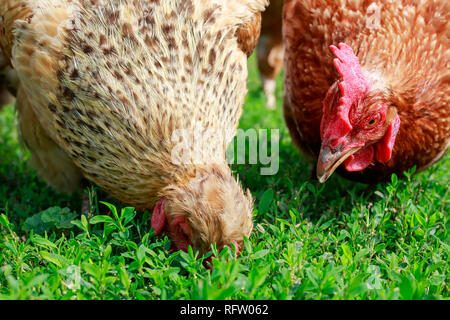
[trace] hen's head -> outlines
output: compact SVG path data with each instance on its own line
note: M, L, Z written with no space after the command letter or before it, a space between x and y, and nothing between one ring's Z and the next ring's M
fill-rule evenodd
M381 163L387 162L391 158L396 136L399 130L400 122L396 107L388 103L389 90L376 88L363 74L357 57L349 46L340 42L339 47L331 46L331 50L336 56L334 63L342 79L330 88L324 101L323 114L320 131L322 143L317 165L317 175L320 182L325 182L343 161L347 172L364 170L375 160Z
M166 231L172 240L172 249L187 251L190 244L199 254L204 254L211 250L211 246L214 242L219 250L228 245L234 244L238 253L242 247L243 237L250 236L253 227L252 216L252 198L249 191L245 192L233 177L229 168L225 166L211 169L200 173L184 184L171 185L163 190L161 199L154 208L152 219L152 226L157 234Z

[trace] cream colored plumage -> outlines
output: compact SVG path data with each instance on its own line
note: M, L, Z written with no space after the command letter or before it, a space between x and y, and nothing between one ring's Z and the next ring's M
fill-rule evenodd
M246 92L247 57L235 35L255 20L266 4L266 0L216 0L212 1L144 0L130 1L110 0L6 0L0 7L0 15L4 16L1 44L18 75L21 87L16 98L23 139L32 152L34 165L46 180L58 189L74 191L84 176L124 202L140 209L151 209L159 199L168 198L166 209L169 221L176 216L185 216L192 231L192 242L195 248L204 252L213 241L222 246L233 241L240 243L243 235L249 235L252 228L252 200L233 177L225 159L225 151L236 130ZM198 132L201 137L207 129L215 131L207 140L208 148L199 161L196 149L181 164L174 160L173 153L187 135Z

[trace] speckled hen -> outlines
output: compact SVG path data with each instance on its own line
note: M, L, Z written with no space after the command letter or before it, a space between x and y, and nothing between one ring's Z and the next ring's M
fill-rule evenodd
M283 32L285 47L285 117L293 139L305 154L317 161L317 176L322 183L336 170L349 179L366 182L386 181L394 173L400 175L415 165L418 171L425 169L440 159L448 149L450 134L450 75L449 71L450 55L450 3L446 0L361 1L356 0L286 0L283 11Z
M1 47L19 76L20 84L17 94L17 106L22 137L32 154L31 163L51 185L60 190L75 191L84 176L120 200L139 209L153 209L152 224L158 234L164 230L169 233L177 249L186 250L189 244L201 253L208 251L214 242L218 248L234 243L239 247L252 230L252 199L233 176L225 158L225 150L235 134L246 93L247 55L253 50L259 35L259 16L267 0L133 0L3 0L0 5L1 25ZM207 148L195 148L189 141L203 136L212 131L207 140Z

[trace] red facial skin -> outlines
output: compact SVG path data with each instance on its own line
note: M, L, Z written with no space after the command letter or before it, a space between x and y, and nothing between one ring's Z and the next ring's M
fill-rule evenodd
M364 170L375 160L381 163L388 161L391 157L395 141L400 125L400 119L398 115L388 124L387 129L385 123L388 111L388 105L381 103L374 108L370 108L370 112L362 111L359 104L370 91L371 83L363 75L358 59L349 46L341 43L338 48L334 46L330 47L337 58L333 61L342 79L338 84L341 95L337 105L333 105L337 87L331 87L324 101L324 107L321 125L321 134L322 144L317 165L317 175L321 183L325 181L343 161L347 171L351 172Z
M175 218L169 222L165 212L165 208L167 201L164 197L156 205L154 209L151 222L151 226L154 228L156 235L159 235L162 231L166 230L171 235L174 249L186 251L191 243L190 236L191 238L191 233L190 228L186 222L185 217L179 216Z
M154 209L151 221L151 225L154 229L157 236L163 231L167 231L170 235L172 240L172 245L171 249L175 251L180 250L187 251L190 244L192 246L191 235L191 229L184 216L179 216L169 221L168 220L165 212L165 208L167 201L165 198L162 198L156 205ZM210 258L205 259L204 264L207 269L212 269L212 256L208 257ZM238 244L234 243L236 250L236 255L238 255L240 250Z
M182 215L173 219L168 225L168 232L172 235L172 239L177 249L181 250L186 252L191 244L191 232L190 228L186 222L185 218Z

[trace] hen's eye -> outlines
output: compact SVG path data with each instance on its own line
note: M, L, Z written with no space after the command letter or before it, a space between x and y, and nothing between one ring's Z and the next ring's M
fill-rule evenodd
M378 122L378 118L374 118L372 119L371 119L368 123L366 127L367 128L369 129L374 127Z

